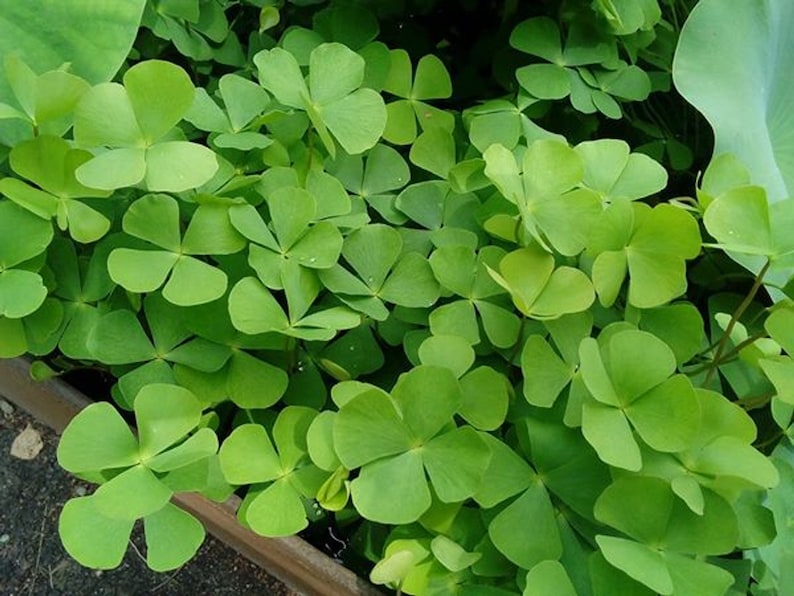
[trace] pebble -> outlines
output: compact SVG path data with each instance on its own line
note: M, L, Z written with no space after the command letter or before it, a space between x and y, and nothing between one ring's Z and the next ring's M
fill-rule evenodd
M10 418L14 411L14 407L6 401L0 398L0 410L6 418Z

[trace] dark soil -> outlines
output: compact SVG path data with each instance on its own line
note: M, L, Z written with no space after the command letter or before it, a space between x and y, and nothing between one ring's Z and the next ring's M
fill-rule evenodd
M134 548L130 548L121 566L112 571L98 571L84 568L70 558L61 545L57 529L60 509L69 498L91 492L93 487L70 476L57 465L55 454L58 438L55 433L19 410L0 400L0 523L0 596L83 595L135 596L144 594L169 595L209 595L220 594L276 596L297 596L293 592L263 570L209 535L194 559L178 570L163 574L152 572ZM44 444L42 451L34 459L27 461L13 457L10 452L13 440L29 424L40 433ZM142 545L142 533L139 528L133 535L133 543Z

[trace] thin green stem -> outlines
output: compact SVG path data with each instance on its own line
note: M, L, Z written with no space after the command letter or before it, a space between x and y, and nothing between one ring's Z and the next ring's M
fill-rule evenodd
M750 336L749 336L735 346L728 352L722 356L722 363L724 363L736 356L743 349L758 340L767 336L766 332L759 332ZM710 360L699 367L689 371L687 374L691 375L695 375L700 373L711 367L714 363ZM718 342L714 342L706 351L699 353L702 355L715 348L718 344Z
M752 302L763 283L763 279L770 265L770 261L768 259L755 278L753 285L745 298L733 314L729 323L719 343L714 357L709 368L703 384L704 386L708 386L709 382L718 368L730 340L731 334L736 324Z

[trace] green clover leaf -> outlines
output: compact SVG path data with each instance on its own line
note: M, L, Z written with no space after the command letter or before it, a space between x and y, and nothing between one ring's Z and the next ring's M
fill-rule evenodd
M232 351L227 347L194 335L183 325L178 312L157 293L146 297L143 302L146 322L149 334L145 332L139 318L131 311L119 309L100 316L95 322L87 338L87 347L93 358L104 363L114 365L137 364L118 378L118 389L126 404L132 406L135 396L142 387L151 382L174 382L171 365L177 363L201 372L212 373L222 368L230 357Z
M627 275L629 279L628 300L631 305L641 308L651 308L663 305L684 293L687 286L685 261L695 258L700 252L700 236L696 220L684 210L668 204L660 204L652 208L642 203L630 203L625 200L615 200L603 213L595 223L588 244L588 254L595 257L592 274L594 285L602 305L611 306L615 301Z
M328 172L341 181L347 191L359 197L378 212L389 224L402 225L407 219L395 206L396 191L404 187L410 180L410 170L407 163L397 151L387 145L377 144L366 155L366 163L361 155L338 155L335 160L329 161L326 165Z
M563 142L552 140L538 140L531 144L524 154L520 165L508 149L500 145L493 145L486 150L483 156L486 162L485 173L504 197L518 207L524 230L547 251L553 249L567 256L575 256L584 249L590 229L602 209L601 199L596 192L582 186L585 174L585 163L578 153Z
M266 536L283 536L297 533L308 525L304 501L314 497L328 474L311 463L307 452L306 436L310 425L317 415L316 410L295 406L289 406L280 412L272 431L273 442L263 427L257 424L245 424L237 427L224 442L219 453L221 468L227 480L233 484L252 484L237 515L257 533ZM251 458L251 453L257 453L257 458Z
M353 502L363 517L386 523L406 523L417 520L431 505L428 477L439 500L449 503L460 501L473 495L479 487L490 457L490 450L478 433L469 427L449 428L449 423L462 402L461 387L447 368L423 365L401 376L390 394L364 386L342 405L333 425L334 446L341 462L347 469L361 468L359 475L351 484ZM393 487L385 495L382 486Z
M613 565L652 589L664 594L674 594L683 574L689 576L702 591L715 584L727 588L733 581L732 575L717 567L681 556L683 554L727 554L735 548L738 537L736 514L726 500L711 492L705 493L705 507L702 515L695 514L676 498L668 484L660 479L641 477L626 477L618 480L604 491L595 506L595 514L598 519L631 537L634 541L613 536L597 535L596 539L606 559ZM690 570L689 566L697 566L698 570Z
M227 286L227 276L223 271L190 255L197 254L220 254L238 251L244 245L225 213L221 212L220 222L231 240L223 239L221 245L207 245L191 227L205 225L198 209L183 238L180 232L179 203L171 197L163 194L149 194L135 201L127 210L122 221L122 227L126 233L154 245L160 250L145 250L126 248L118 248L112 251L108 259L108 269L113 280L126 289L138 293L152 292L163 286L163 296L174 305L187 306L213 301L223 295Z
M267 200L273 233L253 206L243 205L233 207L229 212L231 223L240 233L251 241L248 262L265 285L272 289L283 289L282 277L290 263L309 269L328 269L334 266L341 252L343 239L337 227L329 221L318 221L318 202L310 191L295 187L281 187L269 194ZM341 209L332 209L331 214L336 214L346 209L343 205ZM321 186L323 181L315 181L313 185ZM327 197L332 193L322 194Z
M505 253L499 247L485 247L476 253L469 247L456 245L438 247L428 259L435 276L443 288L463 298L437 307L431 312L429 320L431 332L435 334L453 334L466 338L473 346L481 342L480 324L487 339L494 345L501 348L509 348L517 341L521 322L504 301L495 298L505 292L488 273L489 268L496 268Z
M340 43L322 43L312 50L309 59L308 86L293 54L282 48L262 51L253 58L258 70L260 83L281 103L286 106L306 111L331 158L336 155L334 137L348 154L362 153L376 144L386 126L386 110L382 99L376 91L368 88L360 88L364 80L365 62L361 56Z
M401 98L386 105L388 117L383 134L384 139L394 144L401 145L412 144L417 138L417 120L422 130L428 130L438 127L450 134L454 128L454 117L449 113L429 105L425 100L449 98L453 92L449 75L442 61L434 55L426 55L419 60L414 74L410 58L407 52L401 49L390 50L391 58L391 68L383 86L384 91Z
M403 252L403 240L395 229L383 224L372 224L357 229L345 238L341 254L357 276L338 264L331 268L319 271L319 277L324 286L336 294L345 304L378 320L384 320L388 314L383 302L409 307L422 308L430 307L439 297L439 287L427 259L415 252Z
M591 282L582 271L567 266L555 267L554 257L537 246L533 246L516 250L503 257L499 264L499 274L489 267L488 271L495 281L510 293L516 308L527 317L539 320L555 319L566 314L581 312L587 310L596 298Z
M43 304L48 293L41 276L37 273L18 266L42 253L50 243L53 237L52 225L10 201L0 201L0 317L7 317L11 319L18 319L33 313Z
M225 74L218 80L218 93L223 101L225 110L218 106L209 94L202 88L197 89L190 110L183 116L186 120L201 130L217 133L209 140L214 146L225 149L229 148L244 151L267 148L274 141L259 131L258 118L270 104L270 96L261 86L236 74Z
M82 564L93 568L113 568L120 564L135 520L143 516L150 563L162 571L178 567L195 554L204 537L204 529L193 517L168 503L173 493L167 482L168 475L214 456L219 446L214 431L204 428L192 434L201 420L201 404L188 390L174 385L152 384L142 389L135 400L135 414L139 437L135 438L126 423L115 409L106 402L92 404L79 413L65 429L57 450L58 461L66 470L100 480L101 485L93 495L69 500L60 515L59 531L66 550ZM180 536L175 540L170 533L179 531Z
M19 51L19 47L8 46L12 50L4 55L3 64L8 85L18 105L0 103L0 120L16 120L25 121L29 126L25 139L33 133L34 138L41 134L59 136L68 130L72 123L72 117L75 107L83 95L90 87L84 79L60 69L47 71L38 76L15 52ZM4 44L17 35L17 30L4 30ZM50 68L57 68L60 64L51 64ZM33 63L41 62L36 55ZM6 81L1 84L6 87ZM51 62L48 56L47 62Z
M78 146L92 149L107 148L76 169L76 177L81 183L93 188L112 190L141 183L150 191L178 192L198 187L210 180L219 167L215 155L209 148L188 141L174 140L167 136L187 113L193 101L195 90L186 72L176 65L158 60L150 60L134 65L123 76L124 86L117 83L103 83L92 88L82 96L75 113L74 136Z
M653 449L662 452L680 452L691 446L699 427L700 411L694 389L688 378L682 375L673 375L676 365L674 354L666 344L650 333L628 329L609 334L600 343L590 337L582 340L579 349L582 377L589 394L582 405L582 433L605 463L637 472L643 466L640 450L631 428L635 430L641 439Z
M110 227L110 221L105 215L76 199L108 196L109 192L88 188L75 179L75 170L93 157L86 151L71 148L67 142L57 137L40 136L15 146L9 156L11 165L16 173L36 184L39 189L15 178L0 179L0 191L15 202L44 219L55 219L61 230L69 229L70 234L76 241L84 243L93 242L105 235Z

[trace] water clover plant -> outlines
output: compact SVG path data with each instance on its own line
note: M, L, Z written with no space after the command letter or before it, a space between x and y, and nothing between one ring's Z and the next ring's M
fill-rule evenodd
M336 154L335 138L347 153L356 154L372 147L379 139L386 124L386 110L382 99L378 93L368 88L361 88L365 73L365 62L363 58L342 44L328 43L317 46L311 53L309 60L308 85L304 78L297 61L291 53L281 48L263 51L254 57L261 83L279 102L285 106L305 111L324 146L332 157Z
M141 183L150 191L180 191L199 186L210 179L217 168L217 161L213 153L202 145L166 136L185 115L193 102L195 88L184 70L168 62L153 60L138 64L126 72L123 79L123 86L117 83L103 83L92 88L82 97L75 110L74 137L79 146L91 149L108 149L76 169L77 180L88 186L109 190Z
M63 508L58 527L67 551L82 564L97 568L114 568L122 561L135 520L143 518L147 547L147 562L154 569L163 571L179 567L194 554L204 540L204 529L196 519L169 502L174 491L169 482L170 475L212 458L218 450L217 436L210 428L198 428L202 411L200 403L190 392L180 386L152 383L143 388L135 398L135 415L139 436L135 437L121 416L108 403L96 403L83 410L64 433L58 448L58 462L67 470L100 484L99 488L90 496L72 498ZM204 486L209 481L204 470ZM199 484L188 489L204 488Z
M87 379L95 401L66 428L57 453L61 466L98 488L65 504L59 527L66 550L83 565L104 569L119 566L137 521L143 520L146 562L157 571L176 569L194 554L205 536L200 522L171 503L174 493L192 492L236 506L238 522L264 537L330 530L346 544L341 557L379 586L400 594L470 596L784 594L790 590L794 415L794 212L789 195L791 119L786 119L789 10L782 3L697 0L494 2L350 2L346 0L143 0L99 7L93 0L41 1L38 8L8 6L0 30L0 357L33 356L33 378Z

